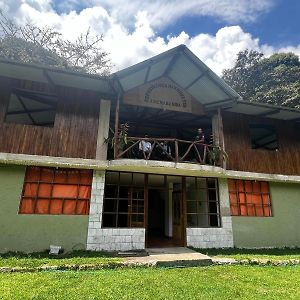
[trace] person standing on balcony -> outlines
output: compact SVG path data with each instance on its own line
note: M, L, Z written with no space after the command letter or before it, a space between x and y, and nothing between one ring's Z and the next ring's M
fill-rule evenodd
M204 160L204 152L205 136L204 132L202 128L198 128L197 131L197 135L195 137L195 142L198 142L195 144L198 151L198 153L196 153L196 156L197 160L201 160L198 162L203 162ZM200 157L199 159L198 154L199 152Z
M143 158L146 159L147 159L147 157L151 151L152 146L150 142L146 140L142 139L139 143L139 151L143 153ZM148 135L145 135L144 138L148 139Z

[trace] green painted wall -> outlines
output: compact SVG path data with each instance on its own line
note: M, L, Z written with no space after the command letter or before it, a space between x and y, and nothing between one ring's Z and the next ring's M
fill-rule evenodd
M25 171L25 167L15 166L8 166L0 165L0 252L14 251L31 252L42 251L49 248L49 244L60 245L67 251L81 249L85 249L87 236L88 222L88 216L54 215L19 215L18 212L20 197L23 185Z
M270 183L270 190L273 209L273 217L232 217L234 243L235 247L253 248L274 247L300 247L300 184L282 183Z

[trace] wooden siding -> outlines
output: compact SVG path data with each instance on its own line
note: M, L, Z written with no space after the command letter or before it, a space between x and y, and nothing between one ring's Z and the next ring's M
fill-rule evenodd
M98 126L100 96L96 95L96 93L83 90L57 87L51 89L48 85L26 81L11 80L6 78L0 78L0 152L40 155L63 157L86 158L95 158ZM32 90L43 92L55 92L58 96L58 104L55 119L55 123L53 128L4 122L6 110L12 87L25 88Z
M296 128L295 122L289 121L283 121L232 113L223 112L223 118L225 145L225 149L229 157L227 169L233 170L266 173L273 174L296 175L300 175L300 140L299 129ZM278 151L274 151L251 148L251 139L249 125L251 124L268 124L274 126L277 132L278 144Z

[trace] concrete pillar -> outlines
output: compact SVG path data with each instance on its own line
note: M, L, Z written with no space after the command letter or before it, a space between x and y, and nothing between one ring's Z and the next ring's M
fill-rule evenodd
M97 145L96 150L96 159L99 160L106 160L107 158L107 149L108 145L104 142L106 138L108 138L109 133L110 115L110 110L111 102L108 100L101 99L100 104L99 124L98 127Z
M104 196L105 176L105 171L98 171L94 170L92 186L90 205L89 220L88 226L87 245L87 250L97 250L100 241L97 240L97 233L101 230L102 224L102 220L103 200Z

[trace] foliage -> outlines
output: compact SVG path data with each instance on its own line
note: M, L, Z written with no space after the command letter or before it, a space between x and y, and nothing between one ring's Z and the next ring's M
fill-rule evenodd
M4 254L0 254L0 267L39 267L44 265L59 266L69 264L67 265L78 264L106 264L120 262L121 260L120 258L114 257L108 253L102 252L80 251L73 251L73 252L60 255L56 256L50 255L46 252L28 254L18 253L12 252Z
M34 24L30 23L20 26L6 17L4 13L0 10L0 57L7 59L29 63L38 63L53 67L57 67L76 71L80 71L89 73L105 75L109 73L111 67L107 52L102 49L101 44L103 40L103 35L97 36L93 36L89 29L84 33L80 34L74 42L63 38L61 34L52 27L40 27Z
M208 255L208 256L223 257L233 258L238 260L245 259L260 259L281 260L300 259L300 248L283 248L249 249L244 249L233 248L229 249L193 249L195 250Z
M117 146L116 145L118 146L118 150L124 150L124 149L128 144L132 142L128 139L129 125L128 123L121 123L119 127L117 139L119 140L116 143L115 138L115 131L111 128L109 128L109 137L107 138L105 138L104 142L111 145L112 150L113 149Z
M246 50L239 53L234 67L223 71L223 79L234 89L241 95L244 100L252 102L269 103L267 104L281 105L296 108L300 108L300 64L299 57L292 53L277 53L267 58L263 56L263 54L253 50Z
M1 299L108 299L183 299L187 300L198 299L266 299L300 299L300 267L274 267L244 266L215 266L213 267L183 268L168 269L164 268L131 268L94 271L81 271L25 273L0 274Z

